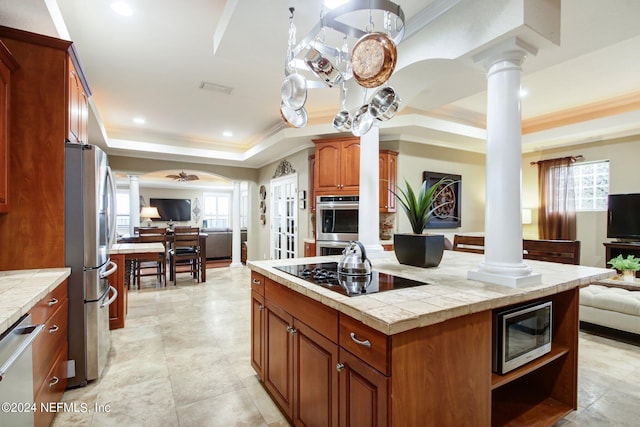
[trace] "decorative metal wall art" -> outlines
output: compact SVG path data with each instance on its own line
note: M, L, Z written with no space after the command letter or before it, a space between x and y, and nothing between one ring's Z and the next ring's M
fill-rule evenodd
M423 182L427 181L427 186L430 187L435 184L443 178L447 178L453 180L453 184L447 185L441 184L436 193L437 197L433 203L432 208L436 207L436 209L426 224L426 228L461 228L461 175L424 171L423 174Z

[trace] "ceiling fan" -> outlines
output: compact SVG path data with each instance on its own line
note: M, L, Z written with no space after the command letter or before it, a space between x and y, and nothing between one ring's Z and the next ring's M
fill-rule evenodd
M170 178L180 182L186 182L190 181L199 180L199 176L192 174L188 174L183 171L182 171L178 173L180 174L175 175L175 174L166 175L167 178Z

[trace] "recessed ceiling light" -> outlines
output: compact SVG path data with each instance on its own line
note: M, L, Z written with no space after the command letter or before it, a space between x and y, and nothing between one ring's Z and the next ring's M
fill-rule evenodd
M126 2L122 1L116 1L111 4L111 8L117 13L123 16L130 16L134 13L132 9Z
M519 93L520 98L526 97L528 94L528 90L525 88L520 88Z
M233 133L230 131L223 131L222 134L224 137L229 137L233 136Z
M134 119L133 117L133 122L137 124L144 124L146 122L144 118L140 117L135 117Z

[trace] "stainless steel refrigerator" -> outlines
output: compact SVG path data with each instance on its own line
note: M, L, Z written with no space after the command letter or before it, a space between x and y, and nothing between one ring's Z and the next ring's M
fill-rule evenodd
M107 277L116 271L117 267L109 258L109 249L115 237L116 220L115 199L115 183L108 164L107 155L98 147L90 145L67 143L65 150L65 264L72 269L68 284L69 310L68 326L69 336L69 372L68 387L84 386L89 381L99 377L105 365L110 345L109 316L109 304L117 298L117 291L109 285Z

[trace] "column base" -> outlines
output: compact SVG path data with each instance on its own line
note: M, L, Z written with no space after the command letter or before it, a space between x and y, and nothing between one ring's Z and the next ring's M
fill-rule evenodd
M365 249L368 257L370 258L374 258L378 255L382 254L384 252L384 248L378 243L376 244L365 244Z
M245 266L240 262L232 262L229 266L229 267L234 268L239 268Z
M541 283L541 274L529 274L525 276L511 276L502 274L492 273L480 270L468 271L468 279L480 281L509 287L516 288L539 284Z

